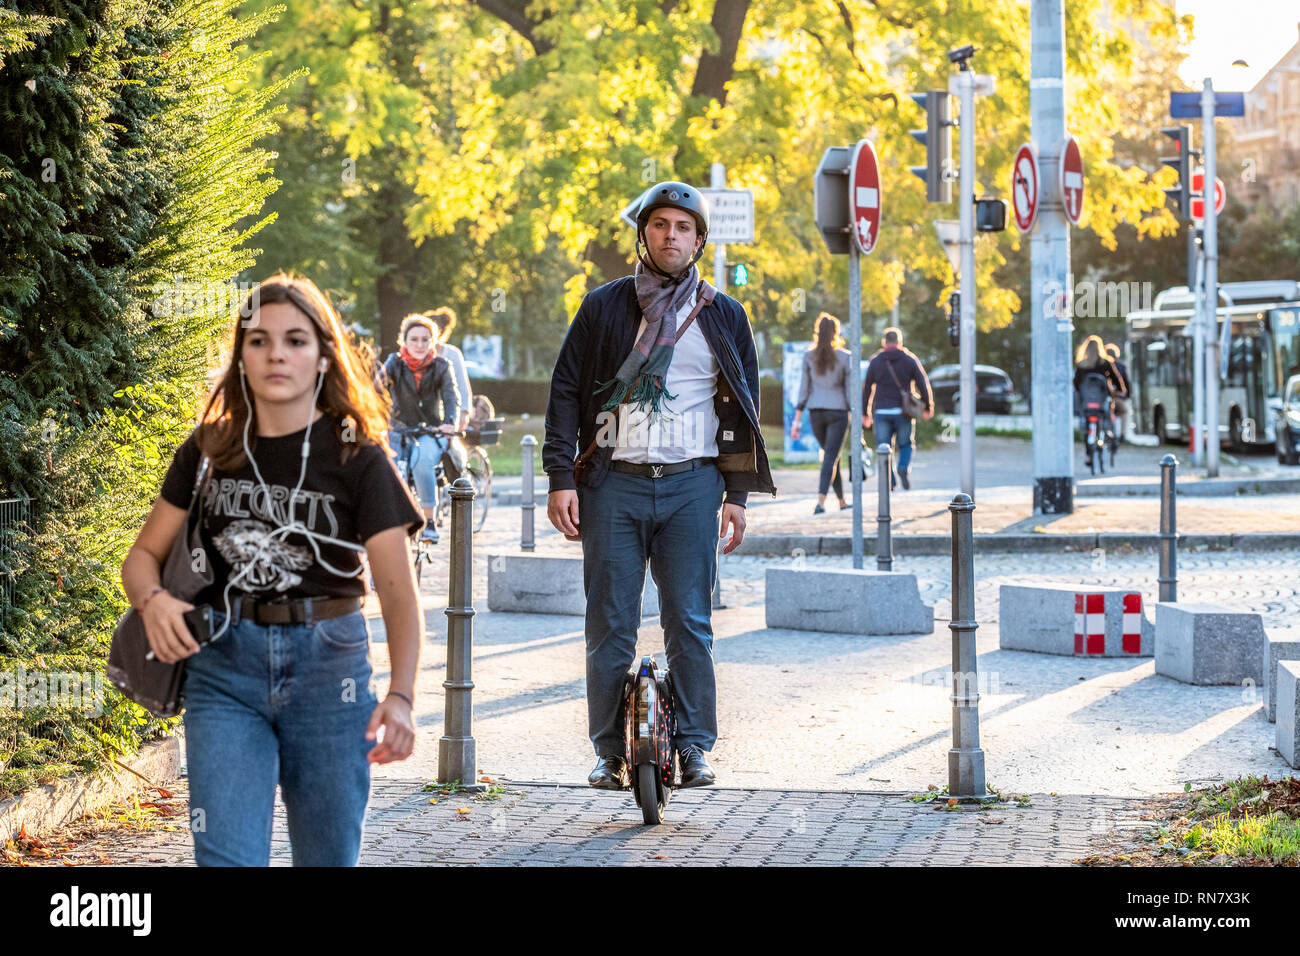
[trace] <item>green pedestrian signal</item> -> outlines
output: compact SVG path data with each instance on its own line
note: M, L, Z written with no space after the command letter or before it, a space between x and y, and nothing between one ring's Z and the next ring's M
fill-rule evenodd
M744 286L748 284L749 280L749 268L747 264L739 263L732 266L732 284L735 286Z

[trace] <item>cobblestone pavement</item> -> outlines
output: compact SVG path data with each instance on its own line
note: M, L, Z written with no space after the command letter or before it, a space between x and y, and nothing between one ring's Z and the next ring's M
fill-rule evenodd
M373 786L360 861L361 865L662 865L666 866L761 865L1065 865L1094 851L1104 839L1142 827L1139 817L1142 801L1100 796L1033 795L1025 807L1014 803L946 808L942 800L915 804L901 794L705 788L675 792L660 826L644 826L630 793L611 793L573 786L514 784L488 801L461 794L444 797L422 791L423 780L393 777ZM115 866L192 865L190 832L182 826L172 831L152 830L81 850L101 854ZM292 864L283 807L278 801L273 833L272 866ZM178 799L185 799L184 783L172 789Z
M1250 552L1181 550L1177 558L1178 595L1181 600L1224 604L1238 610L1260 613L1267 628L1300 626L1300 555L1290 550ZM975 560L977 617L981 624L997 623L999 586L1031 576L1035 582L1130 588L1140 591L1150 614L1158 595L1156 553L1141 551L1099 551L1095 553L980 554ZM732 555L724 558L720 568L728 606L762 606L764 602L764 572L767 567L790 567L797 561L810 568L852 568L851 556ZM951 556L895 556L893 569L917 575L922 601L935 604L936 620L950 621ZM865 556L864 567L875 568L874 554Z
M722 595L727 608L714 614L720 737L711 759L724 786L836 790L923 789L945 782L950 731L949 557L899 557L895 569L916 574L922 599L935 608L935 628L929 635L876 637L769 629L764 620L764 570L793 563L791 557L731 556L722 561ZM1264 719L1261 691L1252 687L1192 687L1155 675L1152 659L1087 660L998 649L998 585L1017 580L1131 587L1141 591L1149 606L1157 597L1154 553L982 555L976 563L981 732L990 783L1019 791L1133 796L1181 790L1184 782L1209 782L1246 773L1284 773L1289 770L1273 748L1275 727ZM486 612L486 548L477 554L474 678L475 731L480 765L493 777L581 783L593 760L587 736L582 618ZM1293 626L1300 609L1295 560L1288 552L1204 552L1180 554L1179 592L1182 599L1216 602L1261 613L1268 628ZM445 658L445 597L428 584L424 596L429 631L418 684L420 736L415 756L391 772L435 776ZM662 632L652 616L640 630L638 652L662 654ZM805 557L807 567L851 567L849 556ZM380 687L386 680L386 648L376 643L373 658Z
M1110 532L1155 534L1159 532L1160 504L1159 497L1077 499L1074 513L1057 516L1034 515L1029 496L1017 493L1018 501L997 500L994 495L980 493L973 516L973 530L978 534L1005 532L1056 534ZM1300 533L1300 494L1212 498L1180 497L1177 503L1177 527L1180 534ZM839 510L832 494L826 514L813 516L815 498L812 494L752 508L747 531L756 534L836 535L847 537L852 534L852 507ZM890 497L891 533L951 533L950 494L898 492ZM878 500L874 487L864 497L863 529L866 536L875 534Z
M1187 686L1155 675L1152 660L1090 660L998 650L998 585L1015 580L1132 587L1155 602L1156 555L1152 553L981 554L976 561L981 734L989 782L1004 792L1033 793L1032 806L983 812L934 810L896 795L944 783L950 735L949 557L900 556L894 569L916 574L923 600L935 607L932 634L873 638L766 628L764 619L765 570L792 564L792 556L732 555L720 563L725 609L714 613L720 738L711 756L721 786L676 794L665 826L644 829L629 795L592 792L581 786L594 759L586 735L583 621L578 617L492 613L486 610L486 563L491 553L518 553L519 510L494 507L483 532L474 538L474 731L480 770L510 790L496 801L444 800L432 805L417 785L436 776L446 658L446 544L425 574L422 598L428 630L417 691L417 750L407 762L376 768L371 832L362 862L607 863L783 862L1060 863L1086 854L1092 837L1131 825L1135 799L1248 773L1282 775L1291 771L1277 754L1256 688ZM1290 551L1226 552L1184 550L1179 557L1179 597L1260 612L1268 628L1292 626L1300 610L1297 557ZM173 833L148 833L113 850L140 863L188 860L189 842ZM381 618L373 602L369 607L376 685L386 686L388 665ZM546 532L538 512L538 553L580 556L581 548ZM662 654L662 636L656 618L645 619L638 652ZM807 567L851 567L849 556L804 557ZM289 862L281 822L277 824L276 862Z

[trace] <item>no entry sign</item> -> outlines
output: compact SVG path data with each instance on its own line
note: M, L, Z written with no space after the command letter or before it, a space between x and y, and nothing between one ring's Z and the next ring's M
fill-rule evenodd
M861 254L871 254L878 239L881 220L881 192L879 171L876 153L871 142L865 139L858 142L854 148L849 167L848 188L853 240Z
M1203 168L1199 168L1192 173L1190 214L1192 219L1198 223L1203 221L1205 212L1204 193L1205 173ZM1220 178L1216 177L1215 182L1215 205L1216 215L1222 212L1226 204L1226 191L1225 184Z
M1029 233L1035 224L1039 202L1039 185L1040 181L1037 157L1032 144L1026 143L1019 148L1014 159L1012 170L1012 203L1015 222L1018 230L1022 233Z
M1084 186L1083 167L1080 150L1075 136L1068 136L1063 146L1060 159L1060 179L1064 212L1071 223L1077 225L1082 214L1084 197Z

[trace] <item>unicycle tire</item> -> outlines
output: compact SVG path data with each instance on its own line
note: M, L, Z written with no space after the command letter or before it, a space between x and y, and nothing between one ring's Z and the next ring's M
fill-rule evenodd
M642 764L636 768L636 784L638 802L642 810L644 823L648 825L656 825L662 823L664 803L660 796L663 792L656 777L656 767L651 764Z

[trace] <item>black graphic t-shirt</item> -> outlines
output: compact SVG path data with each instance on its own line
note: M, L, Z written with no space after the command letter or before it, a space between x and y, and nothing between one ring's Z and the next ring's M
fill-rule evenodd
M361 560L360 551L315 539L320 555L329 566L354 576L339 577L322 564L306 535L296 532L266 540L271 533L292 519L286 504L299 479L304 429L285 436L256 438L252 453L266 486L259 481L250 463L232 472L214 470L203 499L203 541L215 573L215 584L195 601L220 606L225 585L242 573L230 592L254 594L259 600L362 596L366 587L362 575L355 575ZM312 425L306 476L292 506L292 516L321 536L362 544L376 533L402 525L413 535L425 522L389 458L378 445L361 446L346 463L341 460L343 447L330 416L323 416ZM163 499L180 508L189 508L201 454L193 433L177 450L160 491Z

